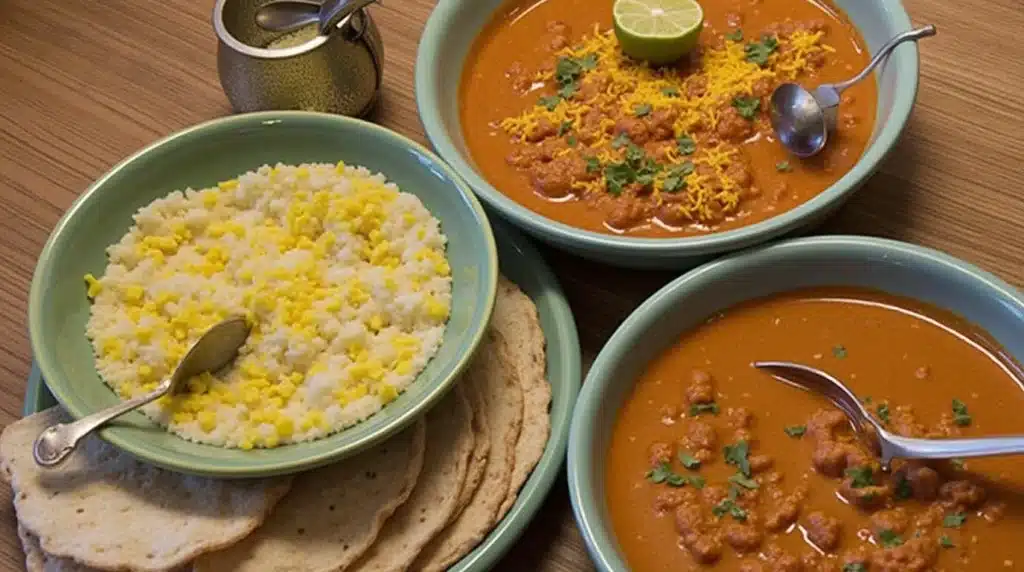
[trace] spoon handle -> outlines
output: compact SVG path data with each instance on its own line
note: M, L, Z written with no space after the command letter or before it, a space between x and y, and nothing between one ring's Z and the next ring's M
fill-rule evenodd
M888 56L896 46L907 41L917 40L925 37L934 36L937 31L935 25L928 25L923 27L904 32L894 37L881 47L867 66L862 71L852 78L848 80L834 84L834 88L838 93L862 80L870 74L878 64Z
M171 387L171 377L161 383L153 392L130 400L125 401L67 424L57 424L47 428L36 439L33 449L35 461L42 466L52 466L60 463L73 451L80 440L94 430L110 421L157 399L167 393Z
M377 0L325 0L319 12L319 30L321 35L326 35L345 18Z
M919 439L891 436L889 438L892 456L904 458L931 459L945 459L1020 454L1024 454L1024 436L1012 436L968 439Z

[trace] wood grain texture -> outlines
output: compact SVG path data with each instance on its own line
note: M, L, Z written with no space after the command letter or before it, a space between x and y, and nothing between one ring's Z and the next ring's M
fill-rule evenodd
M0 424L19 416L31 357L26 324L27 291L38 252L61 214L91 181L132 151L188 125L231 112L216 79L214 36L209 22L213 0L106 0L102 1L2 0L0 4L0 329L5 337L0 349ZM915 23L936 23L940 35L921 44L921 80L917 107L903 139L880 173L820 232L858 233L897 238L937 248L975 263L1018 286L1024 286L1024 148L1024 64L1016 45L1024 20L1022 0L906 0ZM545 249L572 301L587 358L592 357L625 315L672 274L616 271ZM387 52L384 102L376 120L420 141L424 140L413 97L412 70L420 31L433 4L433 0L387 0L373 11L384 36ZM500 570L578 571L592 569L574 526L563 479ZM23 566L8 490L0 487L0 570L21 570Z

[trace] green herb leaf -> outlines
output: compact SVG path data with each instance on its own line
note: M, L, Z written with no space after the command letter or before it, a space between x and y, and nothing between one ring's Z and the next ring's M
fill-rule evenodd
M569 135L566 140L569 147L576 147L578 143L577 137L574 135Z
M680 96L680 92L677 88L669 86L670 87L663 87L660 92L665 96L674 98Z
M703 489L706 484L705 480L702 476L698 475L692 475L688 477L690 485L698 489Z
M884 529L879 532L878 536L882 546L888 548L899 546L904 543L903 539L893 531L889 529Z
M682 163L673 166L669 168L669 172L671 175L683 177L690 175L695 171L695 164L691 161L687 160Z
M972 418L968 411L967 405L959 399L953 399L952 402L953 420L956 425L963 427L969 426L972 422Z
M955 545L950 537L946 535L942 535L939 539L939 544L944 548L951 548L955 547Z
M683 476L676 473L671 473L666 479L666 484L675 487L681 487L687 484L687 479Z
M867 570L864 564L859 562L855 562L851 563L848 563L843 566L842 572L866 572Z
M633 112L636 117L642 117L646 116L650 114L652 110L652 106L649 104L641 104L634 107Z
M623 132L618 135L614 138L612 142L612 146L614 149L618 149L624 146L628 145L632 143L628 135Z
M851 488L862 488L874 485L872 468L869 466L862 466L860 467L852 467L845 470L845 475L851 478Z
M768 63L769 57L778 47L778 43L776 38L767 35L762 37L762 41L749 43L744 46L745 59L750 62L758 65L762 67Z
M728 445L724 447L724 454L726 463L737 467L742 475L748 477L752 476L749 461L749 446L746 440L742 440L733 445Z
M712 508L712 512L715 516L720 517L728 514L738 521L742 522L747 519L747 514L745 510L735 503L733 499L724 499Z
M675 193L685 188L686 186L686 181L677 176L669 176L662 180L662 186L661 191L669 193Z
M720 410L718 404L714 402L708 403L697 403L691 404L689 411L690 416L694 417L706 413L710 413L714 415L718 414Z
M616 196L620 195L625 188L627 186L635 181L635 172L627 163L615 163L604 166L604 173L608 192Z
M598 64L598 58L597 54L593 53L588 53L579 60L580 67L584 71L588 71L592 70L596 68Z
M586 169L588 173L592 173L597 172L601 170L601 165L599 159L595 157L585 157Z
M739 42L743 40L743 33L741 29L737 29L725 35L725 39L735 42Z
M955 458L949 460L953 467L958 470L963 470L967 467L963 459Z
M693 470L699 469L701 465L701 461L689 454L681 451L677 455L680 462L686 469Z
M842 345L837 345L833 347L832 352L834 356L839 359L843 359L847 357L847 349Z
M561 87L558 92L559 97L566 100L570 99L578 90L578 84L574 83L570 83Z
M897 479L894 491L894 493L897 499L910 499L913 495L913 491L909 479L908 480L904 474L900 474Z
M872 403L873 400L871 396L864 396L861 400L864 404L868 405Z
M626 150L625 156L626 160L635 166L639 166L646 156L645 151L641 148L633 143L629 143Z
M753 120L757 114L760 108L760 99L755 97L741 96L736 96L732 102L732 106L737 109L737 110L742 117L749 120Z
M692 155L696 150L696 142L688 135L683 135L677 138L677 146L679 151L684 155Z
M876 407L876 411L880 419L887 425L890 421L890 413L889 406L886 403L880 404Z
M782 172L788 172L792 171L792 167L789 161L784 160L776 163L775 167L777 171Z
M739 473L729 476L729 482L750 490L754 490L758 488L760 483Z
M562 122L559 127L557 135L560 137L567 133L572 129L573 125L573 121L569 120Z
M803 436L806 432L806 425L795 425L793 426L788 426L784 428L784 432L789 436L794 438L798 438Z
M666 481L666 480L672 473L670 466L666 463L660 463L657 467L647 472L645 476L648 480L656 484L660 484Z
M963 525L967 517L965 513L961 512L957 512L946 515L943 520L943 526L947 528L958 528Z
M538 99L538 104L545 107L550 111L553 111L558 105L561 101L561 98L557 96L545 96Z

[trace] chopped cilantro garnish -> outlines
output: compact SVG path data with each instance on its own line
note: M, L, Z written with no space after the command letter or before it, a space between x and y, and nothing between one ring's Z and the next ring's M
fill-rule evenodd
M587 71L592 70L596 68L598 63L598 58L597 54L593 53L589 53L579 59L579 63L582 70Z
M606 181L606 185L608 192L614 195L619 195L628 184L632 183L635 178L635 174L630 166L624 163L607 164L604 168L604 174Z
M845 475L851 478L851 488L862 488L874 485L873 476L873 472L871 466L862 466L860 467L853 467L845 469Z
M741 96L736 96L732 102L732 106L737 109L737 110L742 117L749 120L753 120L756 116L760 108L760 99L755 97Z
M657 484L665 484L672 487L682 487L688 484L697 488L702 488L706 485L703 478L695 475L693 476L681 475L672 470L668 463L660 463L657 467L647 472L645 476L651 482Z
M868 405L872 403L873 399L871 396L864 396L861 400L864 404Z
M884 529L877 533L882 546L888 548L899 546L904 543L903 539L895 532L889 529Z
M745 57L747 61L763 67L768 63L769 57L776 49L778 45L776 38L767 35L762 37L762 41L749 43L744 46Z
M746 440L740 440L736 444L724 446L724 454L726 463L737 467L742 475L747 477L751 477L751 470L748 457L749 453L749 446Z
M661 93L667 97L679 97L680 93L677 88L669 86L670 87L665 87L661 89Z
M612 146L615 150L627 145L631 144L631 140L627 134L623 132L616 136L612 141Z
M847 355L847 350L844 346L840 344L833 347L832 352L834 356L839 359L844 359Z
M647 472L645 476L647 479L656 484L662 484L672 473L670 466L666 463L660 463L657 467Z
M890 420L890 412L889 407L886 403L877 405L876 410L877 414L884 423L888 424Z
M682 135L677 140L678 151L684 155L690 155L694 153L696 149L696 142L688 135Z
M843 566L842 572L866 572L866 568L864 564L859 562L851 562L853 563L848 563Z
M689 412L690 416L697 416L704 413L710 413L714 415L718 414L720 410L718 404L714 402L708 403L697 403L691 404Z
M538 99L538 104L545 107L550 111L553 111L557 107L561 100L561 98L557 96L545 96Z
M958 470L964 470L966 467L964 460L958 458L954 458L949 460L953 467Z
M794 438L798 438L803 436L806 432L806 425L795 425L791 426L784 427L784 432L789 436Z
M601 170L601 165L599 159L592 157L585 157L586 169L588 173L593 173Z
M642 104L634 106L633 112L636 117L642 117L646 116L650 114L652 110L652 106L649 104Z
M736 30L725 35L725 38L731 41L735 42L739 42L743 40L743 34L742 30L737 28Z
M912 497L913 491L909 479L907 479L905 475L901 474L897 478L897 480L894 491L895 495L897 499L908 499Z
M577 137L574 135L569 135L566 140L569 147L573 147L577 146L578 142Z
M688 478L690 485L698 489L703 489L706 483L705 480L702 476L698 475L690 475Z
M792 171L792 167L789 161L783 160L784 161L777 162L775 166L776 170L780 172L788 172Z
M686 181L679 177L670 175L663 179L661 190L668 193L674 193L686 188Z
M609 164L604 167L604 173L608 192L614 195L619 195L629 185L636 183L646 187L653 183L654 175L662 168L652 159L647 157L643 149L633 144L626 138L627 149L624 162Z
M558 96L562 99L569 100L578 90L578 85L574 83L570 83L561 87L558 92Z
M571 130L573 126L573 122L571 120L567 120L562 122L559 127L557 135L560 137L567 133Z
M963 427L969 426L972 422L972 418L968 411L967 405L963 402L957 399L953 399L952 402L953 420L956 425Z
M959 528L966 520L966 514L962 512L957 512L946 515L943 520L943 526L947 528Z
M682 451L678 453L678 458L680 462L686 469L693 470L699 469L701 465L701 461L689 454Z
M745 510L735 503L733 499L724 499L712 508L712 512L715 516L720 517L728 514L738 521L742 522L747 519L747 514Z
M942 535L939 539L939 544L944 548L951 548L955 547L955 545L950 537L946 535Z
M750 490L758 489L759 485L758 482L739 473L737 473L729 477L729 482Z

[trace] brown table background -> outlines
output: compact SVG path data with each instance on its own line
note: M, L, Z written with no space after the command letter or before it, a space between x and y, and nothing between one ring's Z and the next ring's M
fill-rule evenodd
M0 424L7 424L20 415L31 355L26 323L28 288L38 252L62 213L89 183L126 155L152 141L194 123L231 113L216 77L215 40L210 22L213 0L0 0L0 333ZM971 261L1020 287L1024 286L1024 78L1024 61L1018 49L1024 22L1023 0L907 0L906 6L916 24L936 23L940 35L921 43L921 80L917 106L903 139L880 173L822 230L886 236L934 247ZM608 269L547 249L575 311L587 362L626 314L672 275ZM384 36L387 52L384 102L376 121L423 142L413 96L413 62L420 32L434 0L387 0L372 10ZM514 552L499 569L569 571L592 569L575 526L562 479ZM8 488L0 490L0 569L24 569Z

